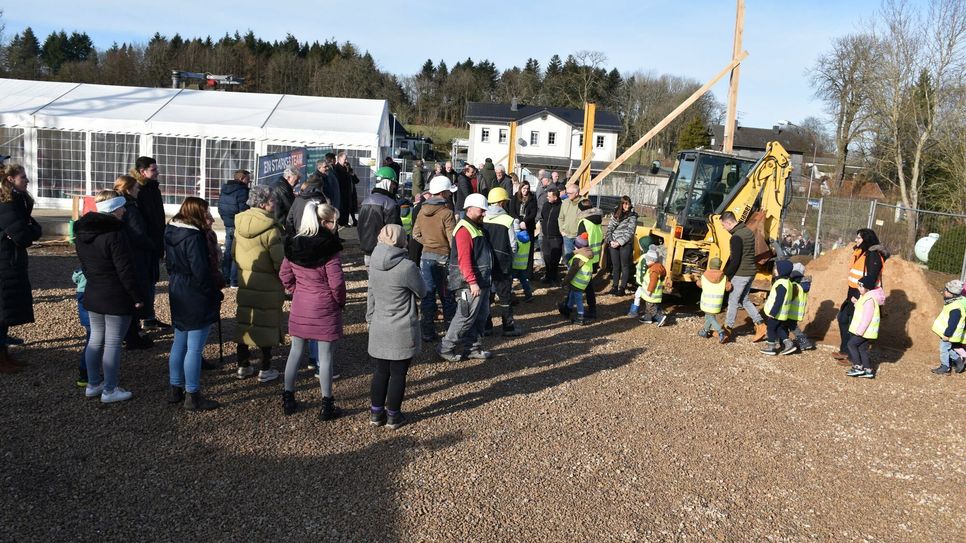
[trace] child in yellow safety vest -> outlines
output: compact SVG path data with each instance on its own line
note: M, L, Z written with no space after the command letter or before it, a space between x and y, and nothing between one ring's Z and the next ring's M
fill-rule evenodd
M592 287L591 282L593 274L593 252L589 246L588 237L585 232L575 239L575 251L569 263L568 273L564 279L563 283L568 291L567 299L557 308L564 318L571 318L572 311L576 309L576 314L572 318L572 322L581 325L586 324L583 297L586 290Z
M697 286L702 289L700 308L705 314L705 323L702 329L698 332L698 336L706 338L713 337L712 329L718 333L719 342L723 343L727 338L720 323L717 319L717 314L721 313L726 291L732 290L732 285L721 269L722 262L719 258L715 257L710 259L708 268L696 282Z
M533 299L532 289L529 281L528 272L528 267L530 255L531 240L527 230L522 230L516 234L517 242L517 249L512 262L512 277L520 282L524 292L524 297L523 302L531 302Z
M849 358L853 365L846 375L852 377L867 378L871 379L875 377L875 372L869 356L871 341L877 339L880 325L880 307L885 301L884 291L878 284L878 279L870 276L863 276L858 283L858 290L861 296L852 298L855 309L848 331L851 335L847 345L849 352Z
M793 266L793 270L789 277L793 286L797 291L796 297L802 300L800 304L796 305L796 314L789 316L789 333L794 336L794 340L798 347L802 351L809 350L813 350L817 347L802 331L800 323L804 318L807 311L807 299L811 284L811 277L806 275L806 269L804 265L796 262Z
M793 269L793 264L786 260L775 261L773 282L764 306L764 314L767 331L767 343L760 349L761 353L766 355L791 354L797 351L798 347L789 337L789 325L790 317L800 313L803 300L797 297L798 291L793 285L789 278Z
M958 280L947 281L943 291L944 303L943 309L934 322L932 329L939 337L940 366L931 371L940 375L947 375L951 373L951 365L954 365L957 373L962 373L966 368L966 358L956 352L957 348L962 346L966 337L966 299L963 295L963 282Z
M641 256L637 263L635 275L638 286L628 316L636 317L643 300L644 313L638 320L642 323L653 323L663 327L668 318L662 307L664 284L666 277L666 270L660 262L657 252L652 248Z

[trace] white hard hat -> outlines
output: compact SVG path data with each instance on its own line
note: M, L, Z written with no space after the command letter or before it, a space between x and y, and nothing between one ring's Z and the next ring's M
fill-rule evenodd
M447 190L454 192L457 190L455 186L451 184L450 179L440 175L432 178L429 183L429 192L435 195Z
M485 210L488 206L486 197L479 193L471 194L465 199L463 209L468 209L471 207L476 207Z

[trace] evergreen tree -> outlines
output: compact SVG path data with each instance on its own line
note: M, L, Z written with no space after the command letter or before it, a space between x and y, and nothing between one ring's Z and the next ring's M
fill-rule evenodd
M31 28L27 27L23 32L14 36L6 50L7 62L7 72L10 77L18 79L38 79L41 74L40 45Z
M701 116L695 116L685 127L678 140L677 149L680 150L692 149L710 145L711 140L708 131L707 124Z

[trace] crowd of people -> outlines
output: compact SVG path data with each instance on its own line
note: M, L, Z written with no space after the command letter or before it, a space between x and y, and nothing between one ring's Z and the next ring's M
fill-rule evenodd
M399 197L399 169L385 165L375 172L375 187L361 203L354 203L355 181L343 152L318 163L316 172L302 183L298 170L288 169L274 184L251 186L251 173L240 169L222 188L217 208L225 227L224 250L219 249L207 200L186 197L174 217L166 221L155 159L140 156L128 173L94 196L96 209L81 216L74 225L76 253L81 266L74 272L80 321L88 333L76 379L87 397L110 403L128 400L134 395L120 386L121 351L152 347L147 331L174 328L169 357L168 401L190 411L215 410L219 403L201 393L203 352L213 325L219 325L224 288L236 288L237 378L268 383L281 376L272 361L286 334L291 338L284 369L281 406L287 416L299 411L295 384L303 357L316 372L321 394L320 420L329 421L342 415L332 391L347 295L340 228L355 224L368 275L366 315L372 371L369 421L373 425L397 428L407 422L402 410L407 372L423 343L436 343L436 355L449 362L494 357L484 344L498 316L502 336L513 337L526 333L513 319L520 303L533 301L534 255L538 247L544 263L539 281L562 290L557 311L579 326L598 318L594 279L605 260L611 269L610 297L634 296L627 314L643 323L665 326L664 291L668 276L664 248L636 238L637 216L630 198L622 197L613 212L603 213L572 184L562 185L557 172L538 171L535 189L488 160L479 168L468 163L459 174L447 162L425 179L415 176L413 199ZM753 341L765 341L761 354L784 355L816 347L802 332L811 280L803 266L783 259L774 262L772 286L760 311L748 297L757 268L754 233L727 211L720 221L731 234L728 260L711 258L698 283L705 320L697 335L724 343L734 340L737 310L743 307L754 324ZM16 373L25 365L7 349L20 341L8 333L10 327L34 322L26 249L41 236L41 227L31 216L33 204L24 167L13 164L3 167L0 192L0 373ZM877 338L885 295L881 283L888 255L872 230L860 229L856 235L846 298L837 314L842 344L834 356L846 365L850 377L875 378L869 348ZM961 280L945 285L943 310L932 327L940 339L938 375L965 371L966 301ZM160 322L154 309L161 264L166 267L171 324ZM286 299L292 300L288 316L282 312Z

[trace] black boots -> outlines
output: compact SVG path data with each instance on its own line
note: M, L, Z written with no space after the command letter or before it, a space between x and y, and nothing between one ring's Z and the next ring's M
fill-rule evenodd
M282 403L284 415L288 416L294 414L298 410L299 406L296 400L294 391L283 391L283 396Z
M322 405L319 414L319 419L323 421L329 421L341 416L342 410L334 405L334 398L330 397L322 397Z
M190 392L186 394L186 398L184 402L184 409L191 411L199 411L212 410L218 408L220 404L218 402L203 397L200 391L198 392Z
M167 403L172 404L177 404L182 403L185 399L185 392L184 388L176 386L169 386L169 393L167 399Z

